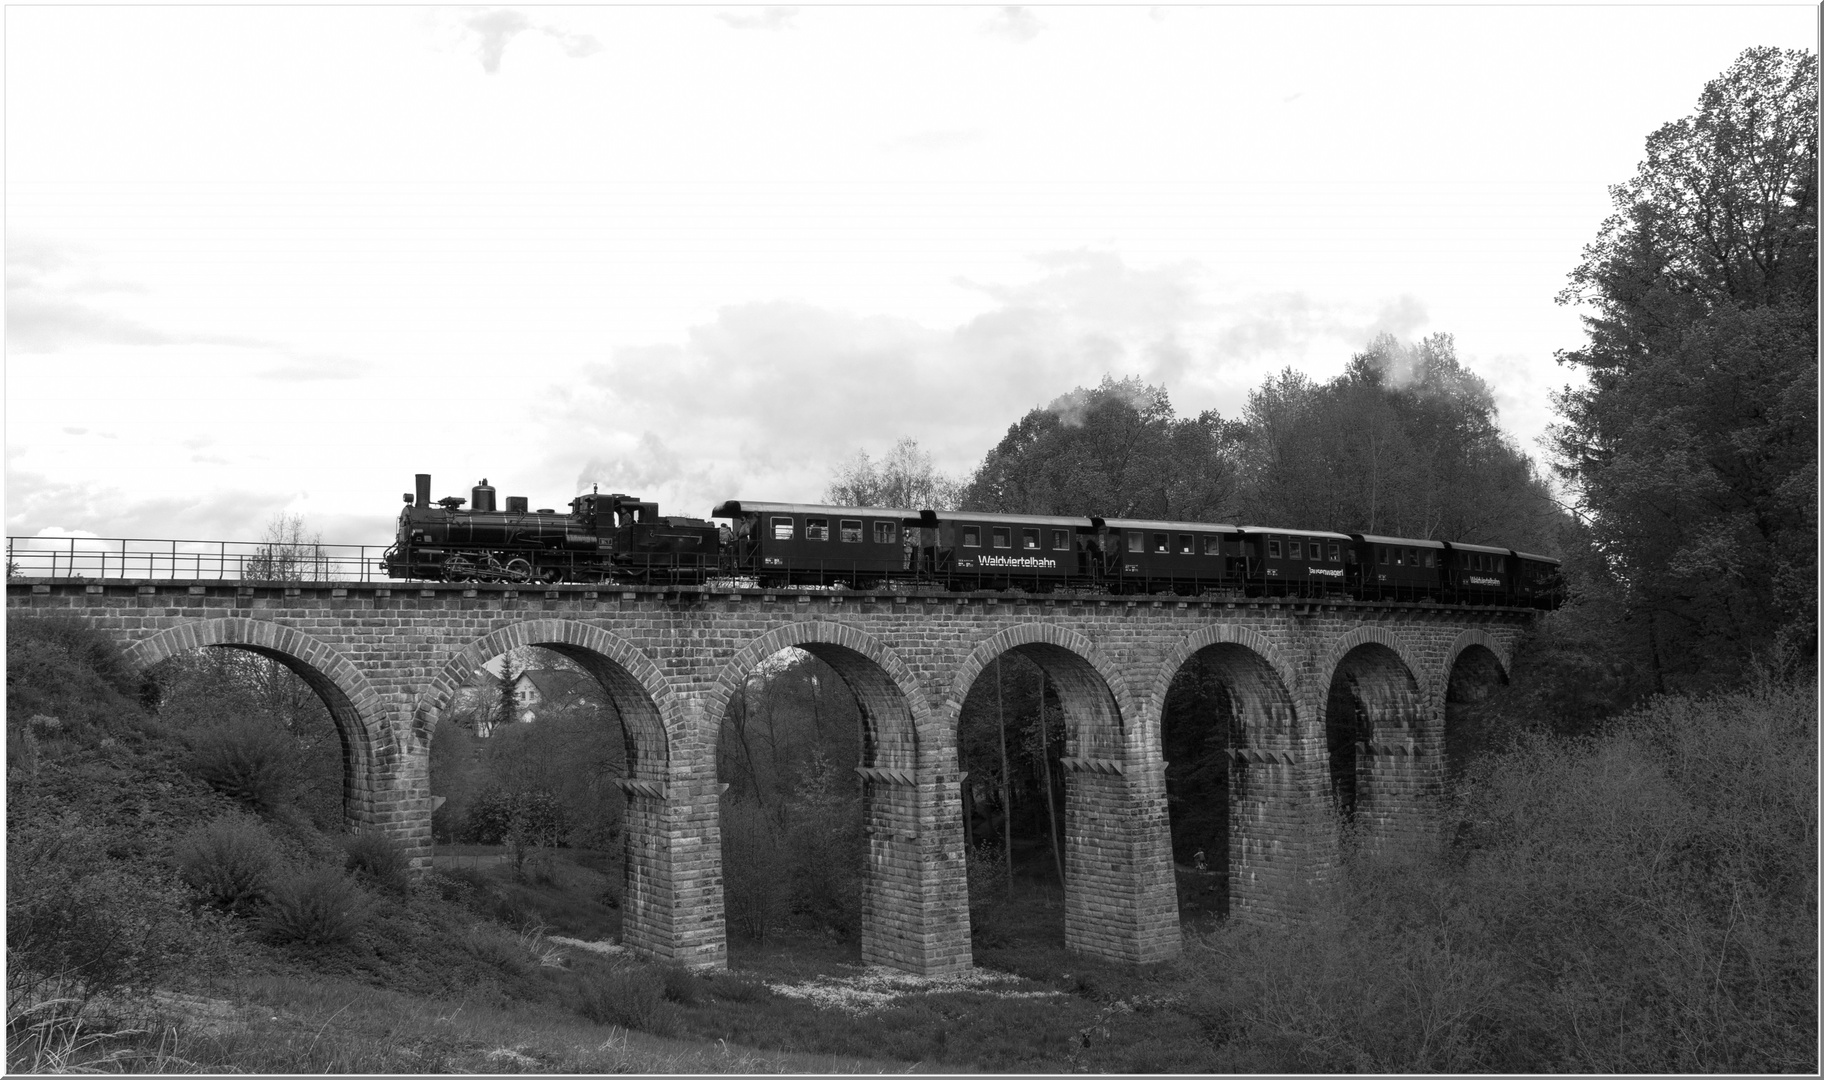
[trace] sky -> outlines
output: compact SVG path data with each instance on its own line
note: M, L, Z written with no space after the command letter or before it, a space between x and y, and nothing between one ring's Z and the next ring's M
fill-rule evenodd
M277 514L297 514L327 542L386 545L414 473L431 472L435 496L465 495L477 480L558 510L593 485L658 501L664 513L704 516L721 499L817 501L841 459L913 436L947 473L965 474L1026 411L1109 375L1164 385L1180 415L1240 415L1250 389L1285 366L1328 379L1375 335L1453 334L1460 359L1489 382L1515 445L1541 459L1552 391L1575 378L1553 356L1582 342L1578 309L1553 302L1657 126L1694 112L1701 89L1748 46L1816 47L1816 10L1792 5L1579 7L20 7L5 8L5 527L8 535L257 540Z

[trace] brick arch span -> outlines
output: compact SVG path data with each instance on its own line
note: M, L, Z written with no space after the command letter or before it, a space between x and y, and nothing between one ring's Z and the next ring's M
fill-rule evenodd
M1139 714L1122 672L1087 636L1051 623L1024 623L1006 628L977 644L957 671L947 701L953 722L960 717L962 706L978 678L999 655L1015 651L1039 665L1056 685L1066 713L1068 753L1081 757L1122 758L1137 748L1127 746L1130 720Z
M935 720L926 691L909 667L890 647L869 633L839 622L808 620L781 625L752 640L725 663L705 701L709 721L718 724L750 671L764 658L790 646L802 649L832 667L855 695L868 731L867 765L908 769L918 766L918 747L936 735Z
M1379 626L1362 626L1348 631L1333 642L1319 668L1316 686L1323 693L1334 680L1339 666L1351 652L1363 645L1381 646L1392 652L1402 665L1416 688L1424 688L1428 682L1424 675L1424 666L1418 657L1398 635Z
M629 761L629 778L664 782L673 744L681 735L680 702L654 661L619 636L590 624L572 620L546 619L514 623L484 636L454 653L420 697L413 723L413 736L427 749L435 724L468 674L497 655L526 645L549 649L578 664L603 686L627 726L637 760Z
M1271 640L1251 629L1228 624L1218 624L1201 628L1186 636L1166 655L1153 682L1144 719L1150 731L1160 722L1164 703L1173 681L1193 656L1213 646L1231 646L1245 652L1235 655L1232 650L1222 650L1236 656L1236 662L1223 666L1235 668L1237 680L1266 700L1283 700L1289 710L1292 692L1298 685L1295 666ZM1284 734L1292 734L1292 728L1286 727Z
M306 682L330 711L343 747L344 813L352 824L366 826L378 823L378 809L373 795L389 786L401 763L400 750L386 716L385 704L359 669L331 646L299 630L273 622L240 618L218 618L185 623L132 643L123 651L128 664L143 671L179 653L196 648L219 647L242 649L282 663Z
M1511 648L1482 630L1473 628L1462 631L1445 651L1443 662L1432 689L1433 701L1443 703L1448 699L1452 682L1460 660L1475 667L1474 678L1484 687L1493 684L1504 684L1509 681L1512 659Z

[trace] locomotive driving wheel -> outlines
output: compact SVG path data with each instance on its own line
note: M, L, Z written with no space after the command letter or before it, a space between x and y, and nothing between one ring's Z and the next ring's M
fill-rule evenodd
M515 557L509 560L505 566L505 573L508 578L518 581L525 581L531 579L533 572L532 564L527 559Z
M463 555L453 554L445 559L443 565L443 578L447 581L463 581L470 580L474 574L474 567L471 561Z

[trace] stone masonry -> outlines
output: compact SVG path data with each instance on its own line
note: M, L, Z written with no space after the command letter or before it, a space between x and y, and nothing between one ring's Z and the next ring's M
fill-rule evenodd
M868 848L862 941L864 961L924 974L966 969L972 964L956 729L964 699L996 657L1014 651L1038 664L1058 689L1065 727L1066 945L1081 952L1137 963L1172 957L1180 942L1160 734L1162 705L1174 676L1198 653L1218 668L1231 696L1230 910L1241 919L1285 919L1296 884L1323 877L1339 856L1339 772L1351 779L1353 820L1379 838L1423 836L1443 785L1443 712L1455 668L1485 680L1502 678L1532 612L1442 605L1225 598L924 595L563 586L549 589L436 583L345 584L10 579L7 615L78 617L114 636L140 668L195 647L242 647L285 662L322 696L345 737L345 806L350 825L384 829L425 869L431 852L429 746L438 718L468 671L513 646L542 645L575 660L604 685L629 727L623 941L638 954L701 968L726 964L716 750L729 699L758 660L793 645L828 661L854 691L868 731L860 773Z

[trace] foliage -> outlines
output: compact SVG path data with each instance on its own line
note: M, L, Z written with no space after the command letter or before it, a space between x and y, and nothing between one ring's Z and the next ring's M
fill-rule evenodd
M594 1022L663 1035L674 1034L678 1028L675 1009L666 999L667 984L665 972L651 965L621 964L605 969L590 972L576 989L573 1008L581 1015Z
M377 829L362 829L342 839L346 869L392 892L404 892L409 886L410 861L400 846L383 832Z
M465 820L464 840L484 844L505 844L515 842L555 846L564 832L563 808L554 795L547 791L514 790L499 786L489 786L477 796Z
M1288 370L1251 392L1240 437L1241 518L1284 526L1490 543L1549 553L1556 550L1559 515L1547 489L1528 458L1515 448L1499 428L1492 393L1484 381L1459 363L1451 335L1438 333L1409 346L1383 333L1352 359L1342 376L1320 385Z
M271 813L285 806L299 806L320 830L339 831L343 823L343 740L326 705L306 681L281 661L237 648L223 647L198 650L172 657L152 670L145 695L163 723L187 735L195 748L199 767L205 765L230 787L244 786L249 803Z
M320 533L307 531L302 515L281 513L274 515L269 521L257 551L243 560L241 575L245 580L262 581L314 581L327 579L330 571L329 558L323 550Z
M368 897L339 869L317 866L280 876L270 886L267 903L259 915L258 924L264 936L275 943L315 948L348 945L369 920L373 906Z
M859 938L861 918L861 899L865 852L860 793L854 781L840 782L835 766L815 748L806 775L795 792L786 813L783 841L789 860L793 914L816 928L826 930L847 941Z
M1106 377L1096 389L1078 388L1026 414L986 456L959 497L962 508L998 512L1221 520L1233 507L1235 472L1232 451L1234 427L1212 410L1191 419L1177 419L1165 390L1132 378L1118 380Z
M175 864L182 879L210 906L232 914L249 915L265 898L280 860L272 837L257 820L239 813L226 815L189 831L177 841L174 851Z
M110 638L79 620L42 617L8 617L6 657L8 770L24 766L26 756L36 751L37 761L83 746L92 746L107 738L136 741L148 736L151 727L139 706L140 680ZM34 722L40 716L55 722Z
M1779 637L1811 655L1816 650L1817 426L1816 240L1817 60L1810 53L1755 47L1704 88L1696 114L1663 126L1647 138L1645 159L1632 180L1610 189L1615 207L1558 300L1586 306L1587 344L1558 358L1587 374L1587 386L1565 389L1556 402L1562 422L1553 431L1560 473L1573 484L1595 556L1596 580L1618 596L1626 641L1652 671L1654 688L1699 687L1738 676L1747 657Z
M826 502L841 506L947 510L957 507L960 483L934 469L929 453L920 449L915 439L908 437L899 439L878 464L861 448L840 464L824 495Z
M290 803L300 786L294 744L283 731L256 721L241 724L227 723L193 732L190 741L192 749L191 767L196 775L218 791L256 810L270 812Z
M785 861L780 849L779 830L772 818L751 798L724 798L721 807L722 868L725 908L731 928L755 942L764 941L788 911L790 880L782 871Z
M109 856L101 837L76 814L53 820L15 806L9 808L6 887L7 989L10 1022L14 1010L46 996L85 1000L102 993L145 988L181 974L197 955L196 928L185 914L180 892L168 878L148 873L149 868Z

